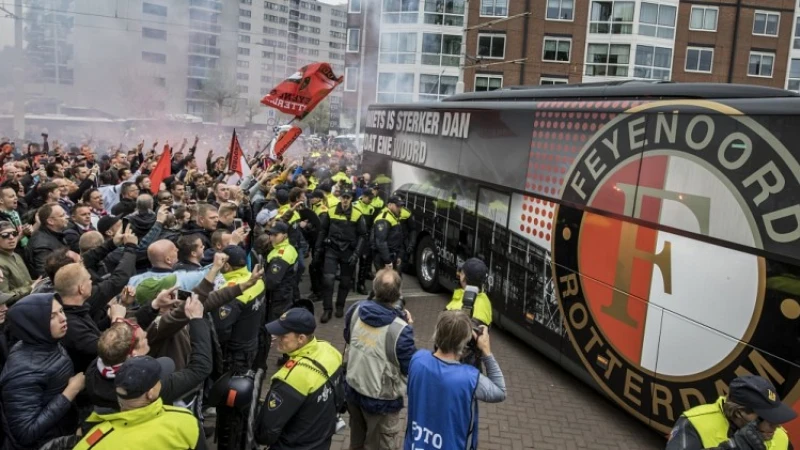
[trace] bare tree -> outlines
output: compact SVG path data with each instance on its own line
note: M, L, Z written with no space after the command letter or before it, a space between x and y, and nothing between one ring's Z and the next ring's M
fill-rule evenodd
M214 104L217 112L217 119L218 123L222 122L223 115L232 116L236 114L240 107L239 94L236 82L230 77L220 71L215 71L210 74L209 78L201 82L200 96Z
M304 118L302 122L308 125L311 129L312 134L322 133L323 134L327 134L330 127L330 99L326 98L325 100L318 104L312 112Z
M260 113L265 112L266 107L260 103L260 99L256 99L250 98L244 108L244 113L248 124L252 124L255 116L259 115Z

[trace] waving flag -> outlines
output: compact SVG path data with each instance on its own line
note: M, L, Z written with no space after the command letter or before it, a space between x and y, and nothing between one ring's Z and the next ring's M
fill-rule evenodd
M171 175L171 150L169 145L165 145L162 153L160 156L156 166L149 176L151 183L151 192L154 196L159 192L160 186L163 181Z
M302 129L297 126L284 125L278 128L277 137L272 142L272 146L270 149L270 157L272 160L276 160L284 154L301 133Z
M337 78L328 63L314 63L305 66L274 88L260 101L265 105L275 108L284 113L292 115L299 119L303 119L308 114L337 86L344 80L343 75Z
M228 178L228 183L234 183L245 177L251 175L251 171L247 162L243 151L238 140L235 129L234 128L230 149L228 170L235 173Z

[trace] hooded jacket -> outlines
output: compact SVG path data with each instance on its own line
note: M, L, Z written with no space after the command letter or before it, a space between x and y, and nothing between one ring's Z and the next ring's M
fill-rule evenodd
M352 316L356 306L358 306L358 316L365 324L377 328L389 326L397 316L405 320L404 316L396 309L385 306L375 301L367 300L353 304L346 313L343 333L346 344L350 342L351 333L350 326ZM392 400L380 400L364 396L349 386L345 379L345 392L349 402L359 406L365 411L371 414L384 414L398 412L403 408L403 397ZM397 341L395 350L401 373L407 376L410 362L413 355L416 351L412 326L406 326L402 331Z
M148 233L155 223L157 216L155 212L149 211L143 214L139 212L126 216L132 228L132 230L138 239L142 239Z
M52 337L50 329L50 319L54 294L34 294L24 298L10 308L7 318L12 334L20 340L12 348L0 378L0 392L3 414L3 426L6 439L3 445L3 450L38 448L45 442L56 437L73 434L77 426L77 415L71 402L62 394L74 372L72 364L64 349L57 340Z

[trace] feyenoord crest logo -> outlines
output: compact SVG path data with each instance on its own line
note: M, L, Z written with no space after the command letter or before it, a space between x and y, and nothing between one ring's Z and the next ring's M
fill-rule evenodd
M798 200L800 166L781 141L757 120L722 104L708 101L683 100L646 103L618 115L595 133L579 153L565 179L562 203L586 205L588 211L561 205L554 224L553 255L554 278L564 322L577 357L604 391L633 415L666 433L684 410L727 394L727 384L736 376L751 373L770 379L784 401L792 406L800 397L798 374L787 361L795 362L788 349L796 345L800 300L774 280L781 273L763 251L795 258L800 254L800 207Z

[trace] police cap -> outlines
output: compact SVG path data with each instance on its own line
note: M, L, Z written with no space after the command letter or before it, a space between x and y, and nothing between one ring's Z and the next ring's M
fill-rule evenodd
M129 359L123 363L115 377L115 386L118 397L122 399L132 399L140 397L150 390L160 381L164 383L169 375L175 370L175 364L169 357L163 357L155 359L149 356L137 356Z
M793 420L797 415L792 408L781 401L774 386L767 380L759 376L750 375L735 378L729 385L729 394L727 399L733 402L752 410L761 418L773 424L782 424Z

